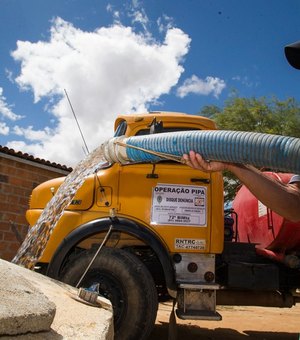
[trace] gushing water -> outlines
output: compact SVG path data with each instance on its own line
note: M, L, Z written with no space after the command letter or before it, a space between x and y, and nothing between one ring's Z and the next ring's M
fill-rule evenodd
M52 232L64 211L71 202L76 193L88 176L96 172L107 164L107 162L103 155L102 146L99 146L83 160L77 164L73 171L66 177L64 181L55 194L46 206L35 225L29 229L25 239L12 262L23 266L32 270L42 255Z

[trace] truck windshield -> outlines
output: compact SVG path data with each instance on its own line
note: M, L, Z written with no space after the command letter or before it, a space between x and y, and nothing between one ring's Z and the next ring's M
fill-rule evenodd
M127 122L124 120L120 122L115 132L114 137L117 137L125 135L127 127ZM163 127L162 131L159 133L172 132L181 131L200 130L196 128L189 128L179 127L181 128L175 127ZM151 134L150 133L150 128L140 129L136 134L136 136L145 135Z
M125 135L125 134L127 127L127 123L124 119L123 121L121 121L117 128L115 132L114 137L117 137Z

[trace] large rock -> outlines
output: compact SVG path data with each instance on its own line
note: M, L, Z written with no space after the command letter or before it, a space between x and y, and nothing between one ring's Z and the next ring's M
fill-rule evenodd
M19 274L15 267L4 261L0 261L0 335L7 334L11 335L22 334L29 332L49 331L55 315L56 308L55 304L48 299L40 290Z
M77 289L29 270L2 260L0 260L0 333L10 335L1 337L1 340L16 339L15 335L30 332L29 334L16 337L23 340L35 339L37 340L52 339L88 339L113 340L113 318L111 305L109 301L103 298L99 299L99 307L95 307L78 301L77 296Z

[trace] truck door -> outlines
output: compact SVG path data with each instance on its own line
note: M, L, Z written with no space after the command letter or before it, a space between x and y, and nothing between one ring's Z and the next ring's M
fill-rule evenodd
M197 252L208 253L219 244L223 242L223 225L217 227L222 229L220 233L212 230L218 219L222 222L222 218L216 218L213 213L221 210L218 214L223 215L222 198L215 207L212 203L216 196L212 194L212 189L222 192L222 184L217 185L217 178L210 174L194 170L187 166L172 162L163 162L156 164L134 164L121 167L119 185L119 213L135 220L156 233L166 245L170 252ZM220 238L212 243L211 237Z

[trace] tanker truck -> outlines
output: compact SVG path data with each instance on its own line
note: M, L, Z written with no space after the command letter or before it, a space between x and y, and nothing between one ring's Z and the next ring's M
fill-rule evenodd
M158 161L123 162L121 156L112 157L100 170L88 176L60 218L52 233L44 251L35 268L44 274L72 285L88 289L96 284L99 294L109 299L113 306L115 339L148 339L154 326L160 299L169 298L175 302L177 318L192 320L221 320L222 316L218 312L217 305L251 305L289 308L300 302L300 223L292 223L271 211L260 202L244 187L240 189L231 209L224 211L223 192L223 179L221 173L205 173L191 168L174 158L166 156ZM166 112L150 112L143 114L120 115L115 121L114 138L129 138L139 136L163 135L188 131L213 131L217 128L212 120L200 116ZM48 202L66 179L59 178L42 183L33 190L26 216L30 226L34 225ZM268 174L280 181L287 182L292 174L272 172Z

